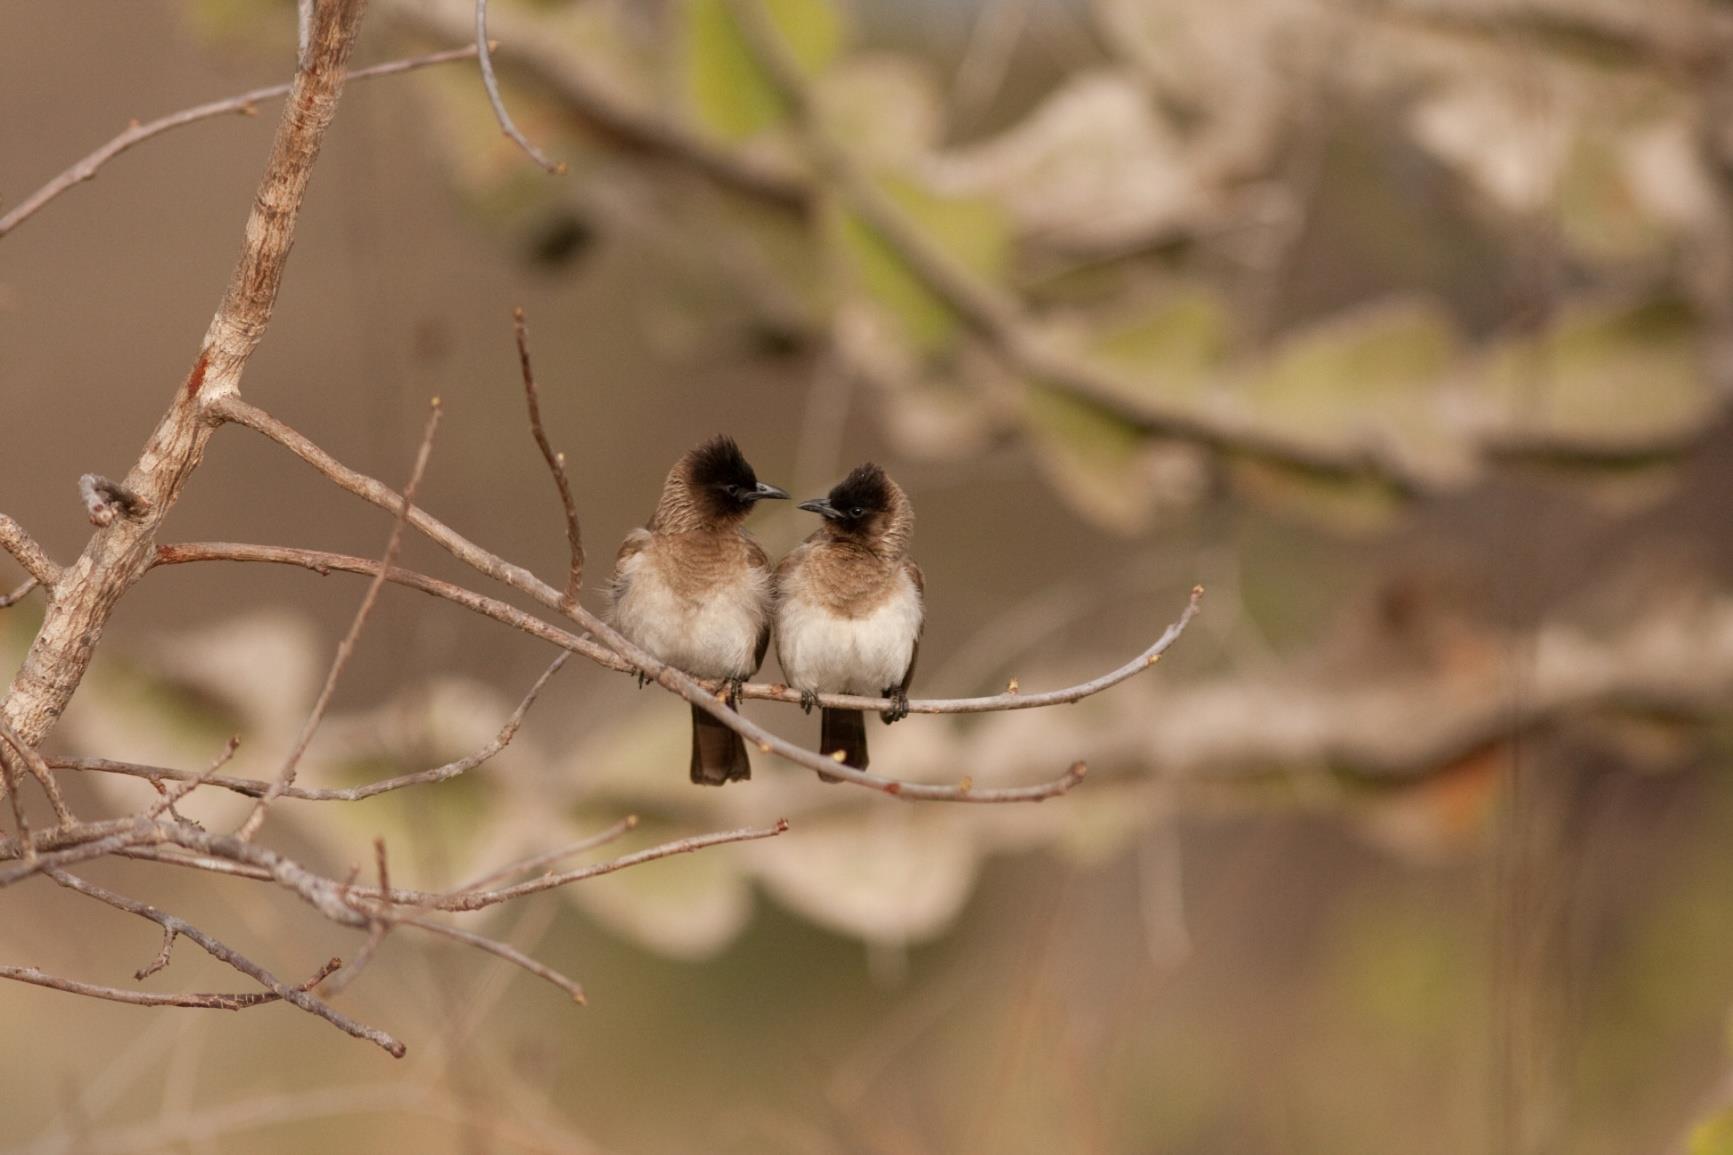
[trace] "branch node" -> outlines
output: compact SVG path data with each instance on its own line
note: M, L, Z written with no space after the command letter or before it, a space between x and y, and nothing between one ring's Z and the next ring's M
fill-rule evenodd
M79 478L79 489L90 523L100 528L109 526L119 517L134 519L143 517L151 509L149 501L122 485L98 474L88 473ZM202 378L202 371L196 374Z

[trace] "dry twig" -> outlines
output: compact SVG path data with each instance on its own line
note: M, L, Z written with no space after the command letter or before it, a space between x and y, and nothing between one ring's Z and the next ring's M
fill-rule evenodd
M136 122L42 186L0 218L1 238L64 192L82 182L92 180L105 163L134 146L176 128L227 115L257 116L257 104L290 94L292 84L262 86L230 97L199 104L144 123ZM435 65L469 59L477 53L474 44L407 59L396 60L356 70L349 77L355 80L392 75Z
M527 139L515 124L504 104L492 63L487 28L487 0L475 0L475 48L488 99L502 131L509 137L536 163L547 172L562 176L566 171L565 163L553 161Z
M557 487L565 514L570 563L564 599L568 605L575 604L581 588L585 559L579 518L566 471L564 454L554 452L548 439L541 418L538 391L534 377L527 342L527 330L523 308L514 308L514 330L532 435Z

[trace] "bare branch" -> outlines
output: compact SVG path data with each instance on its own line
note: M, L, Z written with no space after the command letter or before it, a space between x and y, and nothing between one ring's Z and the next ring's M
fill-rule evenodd
M790 827L785 819L780 819L771 827L751 827L691 837L666 843L604 862L544 876L501 889L489 891L464 891L447 893L397 890L378 896L395 903L453 912L471 911L622 870L645 863L722 844L770 838L786 832Z
M442 410L439 400L434 398L411 473L400 500L397 514L379 570L369 584L348 631L338 646L317 699L274 784L259 800L237 834L242 841L247 841L257 832L271 803L293 784L299 763L325 715L338 683L375 604L380 590L401 546L406 518L429 458Z
M0 609L6 609L16 604L43 584L36 577L32 576L11 592L0 596Z
M205 411L210 401L236 393L246 365L267 328L292 242L298 214L324 134L334 116L364 0L332 0L317 5L307 61L297 71L249 217L241 256L190 371L122 485L143 501L144 516L121 519L95 533L56 589L45 617L0 709L0 716L29 745L38 745L50 731L84 677L105 626L122 596L151 564L157 528L172 509L215 427Z
M239 1010L278 1001L285 996L274 991L237 993L158 993L102 986L49 975L33 967L0 966L0 977L33 984L68 993L139 1006ZM332 959L311 978L291 989L304 993L337 968L340 960Z
M639 820L636 815L629 815L612 826L596 834L550 851L544 852L495 869L457 888L457 892L471 892L481 890L492 884L517 875L544 868L562 860L615 841L637 827Z
M61 577L62 567L51 560L39 544L13 518L0 513L0 548L4 548L36 582L52 592ZM5 604L9 605L28 592L28 587L11 596Z
M475 45L481 73L488 98L501 129L509 137L534 161L547 172L563 176L567 169L564 163L552 161L525 137L515 124L504 104L492 63L487 28L487 0L475 0Z
M73 824L76 820L65 802L51 771L39 753L32 747L6 722L0 720L0 742L9 745L24 762L46 793L62 827Z
M556 986L575 1002L587 1006L587 999L580 984L558 971L539 962L509 944L421 916L398 912L390 916L393 921L446 937L495 955Z
M570 554L570 565L564 596L566 605L575 605L580 591L585 560L578 514L566 472L564 454L555 452L547 438L540 414L539 399L527 345L527 330L523 308L514 309L514 329L532 434L557 487L565 513L567 538Z
M627 152L677 163L721 188L752 197L784 210L805 211L813 192L810 183L784 163L720 146L685 125L619 97L611 87L574 60L566 45L533 17L508 9L490 15L490 56L531 75L589 127ZM473 0L382 0L381 7L433 37L454 43L475 41Z
M258 104L287 95L292 90L289 83L256 88L237 95L187 108L141 124L136 122L48 182L0 218L0 238L4 236L69 188L94 178L105 163L138 144L176 128L227 115L256 116ZM469 59L477 53L474 45L381 64L354 71L349 77L355 80L391 75L439 64ZM303 49L302 67L307 66Z
M492 759L511 742L546 683L564 664L570 655L562 653L543 673L492 741L465 757L434 768L348 788L317 788L293 786L280 790L279 797L293 800L355 802L409 787L432 784L460 776ZM46 759L50 767L121 775L151 780L194 780L250 797L263 798L273 784L260 780L211 775L196 775L190 771L96 758L57 757Z
M213 957L253 979L276 996L309 1013L324 1019L350 1035L375 1043L394 1057L401 1058L406 1050L403 1044L385 1032L362 1024L341 1013L304 989L287 985L263 968L192 924L149 905L113 892L57 868L45 871L56 883L120 910L137 915L194 942Z

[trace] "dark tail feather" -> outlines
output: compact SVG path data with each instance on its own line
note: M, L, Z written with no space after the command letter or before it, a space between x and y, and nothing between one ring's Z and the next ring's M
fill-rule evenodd
M731 781L750 779L751 773L747 751L742 736L698 706L692 705L693 735L690 774L692 783L719 786Z
M825 708L821 712L821 735L820 752L828 756L839 750L844 752L843 764L865 771L868 766L868 755L865 716L861 711ZM841 781L838 777L820 773L820 779L829 782Z

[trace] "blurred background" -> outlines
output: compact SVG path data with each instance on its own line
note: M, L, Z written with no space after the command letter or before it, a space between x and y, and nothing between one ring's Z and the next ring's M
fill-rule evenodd
M549 176L499 133L472 61L351 86L316 172L273 325L244 382L247 395L353 466L396 483L407 474L429 396L448 411L422 500L457 529L552 579L566 566L559 507L524 423L510 309L525 306L551 439L569 458L590 555L585 599L598 608L616 540L648 517L668 463L712 432L733 432L763 478L813 497L862 459L882 462L913 497L930 602L917 697L1057 688L1114 667L1150 643L1202 583L1206 610L1159 668L1076 707L872 727L875 770L933 782L1033 783L1087 758L1087 784L1040 807L925 807L829 786L763 756L749 785L699 792L685 782L685 705L578 662L558 676L509 750L465 779L354 805L280 804L277 843L340 876L386 838L396 884L436 888L639 814L633 845L788 816L788 836L652 864L476 916L478 925L583 980L587 1009L487 957L397 932L339 1006L409 1042L401 1063L275 1006L237 1016L132 1008L13 985L3 990L5 1151L245 1151L973 1153L1721 1153L1733 1151L1733 531L1733 10L1704 0L774 0L748 24L723 0L494 0L490 23L508 104L526 135L570 170ZM0 241L0 505L64 560L86 540L76 475L124 472L189 364L231 268L278 105L153 139ZM55 748L192 768L240 732L239 774L269 774L297 731L364 583L352 577L211 564L158 570L128 595ZM0 45L0 204L13 204L126 124L289 76L294 6L262 0L7 5ZM487 742L551 656L546 646L406 590L387 589L301 781L341 785L441 763ZM170 522L169 540L279 542L377 556L390 523L245 429L223 430ZM288 897L241 882L102 864L89 872L210 928L287 976L358 945ZM37 883L7 895L5 961L122 986L158 945L155 930ZM363 64L463 43L474 31L466 0L373 0L357 54ZM125 813L142 783L68 780L82 813ZM225 974L184 950L150 990L221 989ZM778 507L752 523L774 557L810 531L809 516ZM41 612L33 600L0 612L0 648L21 657ZM817 720L760 702L750 715L810 744ZM405 564L469 582L437 549L410 540ZM215 827L242 813L206 790L186 811Z

